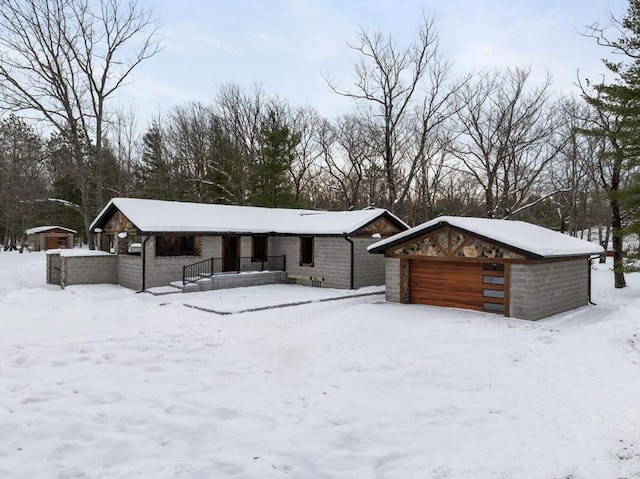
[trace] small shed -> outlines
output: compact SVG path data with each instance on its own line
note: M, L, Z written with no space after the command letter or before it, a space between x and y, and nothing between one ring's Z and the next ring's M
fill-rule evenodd
M76 231L75 230L59 226L40 226L26 230L28 246L34 251L54 249L69 249L73 248Z
M386 300L391 302L424 304L491 312L524 319L535 320L588 304L590 297L590 257L604 252L598 245L525 222L493 219L456 217L440 217L368 246L369 253L385 255Z

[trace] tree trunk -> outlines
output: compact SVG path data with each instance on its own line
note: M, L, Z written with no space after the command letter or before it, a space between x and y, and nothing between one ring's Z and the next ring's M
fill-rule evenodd
M626 285L623 269L623 237L621 219L620 206L616 198L610 201L612 216L612 236L613 258L614 283L616 288L624 288Z

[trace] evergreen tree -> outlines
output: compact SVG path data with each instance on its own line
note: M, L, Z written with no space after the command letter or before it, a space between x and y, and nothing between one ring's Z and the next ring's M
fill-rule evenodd
M138 166L135 173L136 191L138 196L147 198L164 200L175 199L172 190L172 186L173 182L169 163L165 157L162 132L158 124L154 121L142 138L143 148L141 162Z
M290 207L295 206L295 195L293 194L288 173L296 154L296 148L300 142L300 135L292 131L288 125L282 123L275 111L271 110L263 122L260 139L260 149L250 178L251 204L255 206L280 207Z
M614 62L604 59L604 64L616 77L614 82L591 85L587 83L588 89L583 89L583 95L587 103L593 107L594 114L592 125L582 131L586 134L601 140L602 149L595 165L595 178L606 193L611 211L612 241L614 260L614 279L616 289L626 286L623 268L623 240L625 229L632 220L631 212L638 209L637 195L632 193L632 185L638 169L638 155L640 151L640 0L630 0L626 15L620 20L612 19L619 35L617 40L609 40L605 35L605 30L596 25L591 28L591 36L597 39L598 43L613 49L615 53L622 54L626 57L626 61Z

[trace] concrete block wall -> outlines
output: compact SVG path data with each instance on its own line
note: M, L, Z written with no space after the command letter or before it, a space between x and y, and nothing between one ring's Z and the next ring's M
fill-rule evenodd
M191 264L201 260L213 257L219 258L222 257L222 240L221 236L200 236L200 257L191 262L186 264ZM155 245L154 247L153 253L155 258Z
M316 278L322 281L322 287L349 289L351 280L350 259L350 245L343 237L324 237L318 236L314 237L314 266L300 266L300 238L296 236L279 236L270 242L269 255L286 255L286 264L287 274L291 277L296 277L297 284L311 285L311 277Z
M65 286L79 284L104 284L102 283L114 284L118 284L118 258L114 255L106 255L94 256L61 256L61 285L64 289Z
M401 303L400 293L401 261L399 258L385 258L381 255L377 255L384 259L385 273L385 299L390 302Z
M240 256L243 257L250 257L252 254L252 237L250 236L241 236L240 239ZM270 254L269 251L268 254ZM221 253L220 256L222 256Z
M221 254L221 238L218 236L200 236L200 256L194 256L163 257L155 255L155 236L151 236L147 242L145 247L147 256L145 289L160 286L165 286L174 281L182 281L183 267L214 256L219 258Z
M60 254L47 254L46 271L46 280L47 284L61 285L61 259Z
M383 254L370 254L367 250L367 246L381 240L379 238L353 238L354 246L354 285L355 289L367 286L385 285L385 259Z
M221 289L242 287L268 285L269 284L279 284L286 281L286 273L282 272L262 272L260 273L249 273L229 274L217 275L210 278L212 285L212 289Z
M510 269L510 316L518 318L533 320L539 319L583 306L588 303L588 262L585 258L575 260L533 264L511 264Z
M118 255L118 284L125 287L136 290L142 290L142 255Z

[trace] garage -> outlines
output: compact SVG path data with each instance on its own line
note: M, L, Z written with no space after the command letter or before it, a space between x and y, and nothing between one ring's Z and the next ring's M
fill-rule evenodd
M66 249L73 248L76 231L71 229L60 226L38 226L26 230L28 246L35 251L57 249Z
M371 245L368 249L370 254L385 254L386 299L390 302L420 304L473 310L532 320L538 319L589 304L590 295L590 261L603 251L599 245L528 223L519 221L457 217L440 217Z
M447 262L416 260L409 260L409 302L413 304L426 304L500 313L504 313L504 265L497 263L457 262Z
M46 245L45 250L53 249L62 249L71 248L72 246L67 235L46 235L45 238Z

